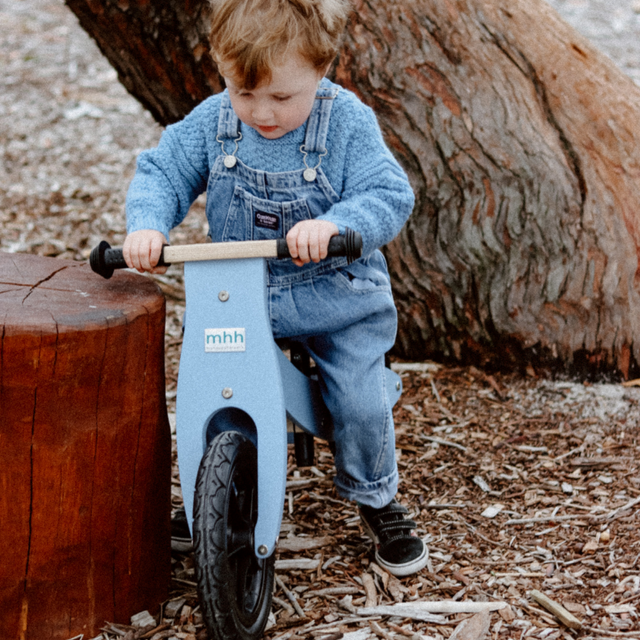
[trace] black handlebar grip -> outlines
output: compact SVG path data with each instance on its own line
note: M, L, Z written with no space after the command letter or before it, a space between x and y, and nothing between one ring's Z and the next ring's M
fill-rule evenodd
M346 257L348 265L362 256L362 239L361 234L347 227L345 231L344 235L333 236L330 240L328 248L328 257ZM282 259L291 257L287 244L286 239L279 239L277 242L277 258Z
M124 260L121 249L112 249L109 243L103 240L91 251L90 258L90 266L93 271L107 279L111 278L116 268L124 268L127 266Z
M337 236L344 238L347 260L349 264L358 259L362 256L363 247L363 243L361 234L347 227L344 236Z
M115 269L122 269L128 266L123 256L123 252L121 248L111 248L110 244L103 240L90 252L90 266L93 271L107 279L111 278ZM162 253L160 259L156 266L168 266L164 261Z

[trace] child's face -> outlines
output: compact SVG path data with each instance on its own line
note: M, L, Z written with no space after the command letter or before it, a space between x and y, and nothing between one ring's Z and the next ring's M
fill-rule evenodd
M259 84L255 89L248 91L237 85L233 78L224 74L225 68L221 69L227 85L232 106L239 119L246 125L251 127L268 139L277 139L296 129L304 123L310 114L315 99L318 83L325 73L315 69L312 64L297 53L286 55L280 65L273 68L271 82Z

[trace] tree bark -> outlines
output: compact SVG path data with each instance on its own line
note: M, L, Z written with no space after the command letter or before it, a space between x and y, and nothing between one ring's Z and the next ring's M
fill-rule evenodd
M224 85L209 54L207 19L208 13L208 0L64 0L76 15L82 27L94 38L100 49L117 71L121 83L153 116L163 126L180 120L206 97L223 89Z
M376 110L388 143L409 175L417 197L415 211L398 238L385 248L401 320L396 352L409 359L448 358L469 362L521 365L529 363L595 371L618 371L626 377L637 372L640 359L640 303L638 283L638 204L640 200L640 90L611 62L570 27L542 0L354 0L355 8L334 73L337 82L354 91ZM205 0L166 0L158 10L142 0L65 0L119 71L123 83L164 125L186 114L193 105L222 86L203 47L207 46Z

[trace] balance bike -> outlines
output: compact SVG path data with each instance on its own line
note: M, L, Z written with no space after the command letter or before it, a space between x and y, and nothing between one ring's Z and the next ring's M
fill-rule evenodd
M176 416L179 470L185 509L193 536L199 600L210 636L219 640L254 640L262 635L270 612L274 580L275 553L285 498L288 443L295 442L297 464L303 467L313 464L313 438L332 441L331 419L325 407L306 352L301 345L290 344L290 361L273 339L267 305L267 258L290 258L285 239L176 246L165 246L160 264L185 262L184 275L186 299L185 325L178 380ZM126 268L121 249L113 249L104 241L91 252L91 269L108 279L116 268ZM332 238L328 255L357 259L361 254L361 236L348 228L345 235ZM387 369L387 390L392 406L401 395L400 377ZM287 433L287 418L296 433Z

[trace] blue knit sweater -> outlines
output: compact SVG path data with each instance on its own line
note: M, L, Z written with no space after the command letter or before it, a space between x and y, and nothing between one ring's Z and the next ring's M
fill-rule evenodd
M333 104L326 146L329 152L322 160L321 166L334 190L342 198L321 217L334 222L342 232L348 226L362 234L365 255L394 238L412 211L414 196L405 174L385 145L374 113L351 92L341 88ZM138 159L137 170L128 192L126 205L128 233L143 229L156 229L169 238L169 231L183 220L193 202L206 188L210 171L217 157L223 153L216 139L222 93L206 99L181 122L167 127L157 148L143 152ZM246 125L241 124L242 138L236 156L248 166L261 171L280 172L304 169L300 146L305 140L306 124L276 140L268 140ZM335 86L325 79L322 86ZM310 167L314 158L309 156Z

